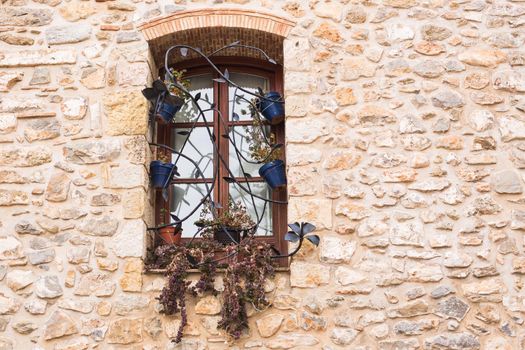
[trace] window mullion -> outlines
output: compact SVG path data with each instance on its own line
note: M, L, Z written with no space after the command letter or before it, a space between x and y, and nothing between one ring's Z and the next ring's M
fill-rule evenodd
M219 201L225 209L228 207L229 185L223 178L229 176L228 170L229 164L229 139L221 136L228 133L229 108L228 103L228 85L225 83L218 83L219 99L219 109L221 113L221 116L217 116L217 125L218 129L217 136L217 142L219 150L219 154L221 155L222 159L219 164L219 176L218 180L219 192ZM220 67L221 71L223 71L223 67ZM220 119L222 115L222 120Z
M221 132L219 122L219 113L214 110L213 130L213 134L215 137L213 141L215 146L214 155L214 174L217 174L217 178L215 179L214 196L213 200L219 202L221 201L220 196L221 165L218 154L220 147L219 143L221 138ZM220 83L214 81L213 84L214 101L217 107L216 108L220 110ZM219 77L216 73L215 78Z

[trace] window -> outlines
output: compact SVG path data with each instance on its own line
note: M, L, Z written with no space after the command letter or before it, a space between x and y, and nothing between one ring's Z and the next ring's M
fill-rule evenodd
M188 103L177 113L172 123L167 125L159 125L157 133L157 142L168 145L198 163L202 176L190 162L182 158L177 160L179 176L174 179L170 187L169 201L165 203L159 191L156 195L156 218L158 225L163 214L166 221L170 212L182 218L189 214L190 210L196 206L206 193L206 184L211 185L216 171L218 173L212 195L214 201L226 207L229 200L240 201L245 205L254 220L260 222L256 236L260 239L269 242L283 254L287 252L287 243L282 239L287 230L286 204L269 203L257 198L253 201L237 184L228 182L224 177L233 177L260 197L281 201L287 201L286 187L272 190L257 173L260 165L239 161L234 148L227 137L220 136L228 134L234 140L237 147L246 158L250 159L245 129L253 126L253 121L248 113L243 115L242 110L247 110L249 103L234 96L243 95L236 87L212 80L220 76L207 63L200 61L193 61L173 67L186 70L185 76L190 82L190 90L193 96L200 93L202 99L215 104L218 111L206 111L204 115L206 120L198 119L199 113L195 105ZM244 89L255 92L260 88L266 91L279 91L282 95L282 67L253 59L230 57L221 59L215 57L214 62L223 73L227 69L231 80ZM198 219L200 208L183 223L182 243L189 241L198 229L192 223ZM275 135L275 143L285 144L284 122L278 125L264 125L267 130ZM217 157L222 157L225 164L219 162ZM174 153L173 162L178 157ZM247 182L243 173L249 178ZM208 129L212 134L211 138Z

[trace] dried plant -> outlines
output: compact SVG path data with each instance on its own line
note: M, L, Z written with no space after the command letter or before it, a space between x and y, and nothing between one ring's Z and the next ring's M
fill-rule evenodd
M171 163L171 152L170 152L167 150L162 148L158 148L156 152L156 159L164 163Z
M219 328L224 330L228 336L237 340L249 326L246 305L251 304L257 311L267 308L270 304L264 291L267 280L275 275L274 265L271 257L272 251L268 244L249 237L237 245L226 247L225 254L230 257L225 265L224 286L222 297L221 319L218 324ZM204 239L199 243L190 247L176 246L162 251L172 259L167 268L166 283L159 297L159 301L163 308L163 312L170 315L180 313L181 321L177 335L173 342L180 343L187 320L186 298L188 294L196 296L208 293L216 296L219 292L213 287L219 265L214 256L215 252L220 247L213 240ZM196 267L200 270L200 278L192 287L188 278L189 269ZM166 258L158 258L158 260L164 262Z
M184 76L187 70L177 70L171 67L170 69L171 76L167 74L165 83L167 87L169 92L174 95L182 98L186 98L184 92L177 87L178 85L182 86L187 90L190 86L190 82L188 79L184 79Z
M255 225L255 223L247 211L245 206L239 201L237 202L230 200L227 208L222 208L216 203L208 201L204 203L199 218L195 223L195 225L208 228L211 230L223 227L240 230L247 230L252 229ZM212 214L212 210L219 211L215 208L222 209L219 214L214 217Z
M265 125L255 107L255 103L253 100L249 108L249 113L245 110L241 110L241 114L250 114L253 121L253 125L244 127L246 140L249 144L250 157L255 161L263 163L267 163L279 159L281 156L281 152L280 148L273 147L276 143L275 134L271 133L267 138L264 132Z
M236 251L235 259L229 263L226 269L224 279L224 290L222 296L222 300L221 319L218 324L219 328L224 329L229 336L234 339L239 339L243 331L249 329L248 317L246 307L247 304L251 304L256 310L262 310L267 308L270 304L265 293L265 286L268 279L274 277L275 273L274 265L272 259L272 251L270 246L266 243L258 241L254 237L250 237L241 241L239 245L233 246L229 246L226 250L226 254L231 254Z

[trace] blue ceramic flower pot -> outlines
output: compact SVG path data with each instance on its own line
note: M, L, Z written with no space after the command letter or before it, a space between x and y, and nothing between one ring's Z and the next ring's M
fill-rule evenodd
M286 177L284 163L282 160L275 160L265 164L259 169L259 175L264 178L268 185L273 189L286 185Z
M285 115L284 106L284 102L281 95L277 92L269 92L264 95L265 99L258 99L257 107L263 116L273 125L281 123L284 119Z
M163 188L166 183L175 164L160 162L162 161L155 160L150 163L150 169L151 183L154 188Z
M157 112L157 115L162 121L166 123L170 123L174 117L176 113L180 110L181 106L169 104L169 103L164 102L159 105Z

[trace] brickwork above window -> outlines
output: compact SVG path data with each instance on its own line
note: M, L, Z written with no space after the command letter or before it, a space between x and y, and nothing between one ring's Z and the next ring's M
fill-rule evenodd
M234 41L238 40L246 45L252 45L263 49L271 57L282 64L283 60L282 42L295 24L293 21L261 12L233 9L205 9L196 11L181 11L143 24L139 27L149 44L152 55L159 66L164 64L164 54L169 47L175 44L186 44L198 47L204 52L209 53ZM258 52L247 49L235 49L222 51L220 56L231 56L261 58ZM170 65L182 60L197 58L196 54L190 52L188 56L172 55L170 59Z
M176 32L199 28L216 27L226 27L252 29L269 33L284 37L288 35L295 22L274 15L261 12L237 9L203 9L195 11L182 11L159 18L143 24L139 28L143 33L148 41Z

